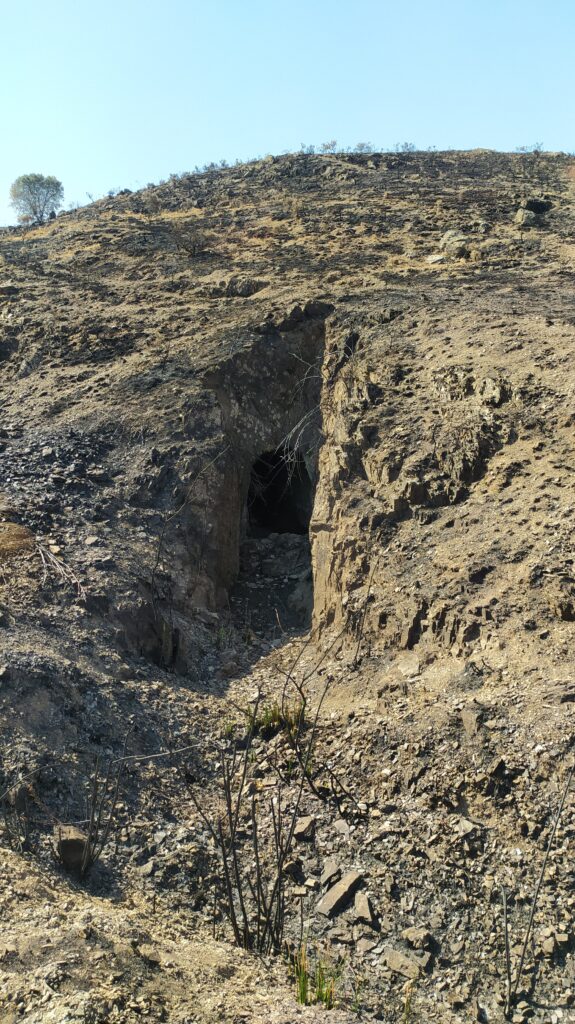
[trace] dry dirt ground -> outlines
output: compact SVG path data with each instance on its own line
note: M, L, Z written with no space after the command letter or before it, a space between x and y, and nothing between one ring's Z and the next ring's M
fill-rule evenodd
M107 198L36 229L0 232L0 606L1 856L0 1020L40 1023L154 1022L503 1020L506 981L502 888L507 894L513 979L541 865L573 760L575 574L572 535L575 457L575 163L565 155L460 153L287 156L171 180L157 187ZM250 709L265 715L249 753L238 845L242 878L255 876L250 801L258 808L262 859L271 855L273 796L298 825L284 874L286 951L275 957L237 949L228 918L222 863L210 828L222 813L221 765L243 755ZM512 1020L575 1021L575 813L568 792L541 885ZM85 832L96 758L101 775L124 752L128 757L100 859L83 878L65 868L53 849L64 825ZM335 978L335 1008L298 1005L288 959L304 937L310 958ZM297 736L273 717L282 703L292 710L303 694L306 715ZM296 755L313 744L305 779ZM110 795L101 804L104 827L114 802Z

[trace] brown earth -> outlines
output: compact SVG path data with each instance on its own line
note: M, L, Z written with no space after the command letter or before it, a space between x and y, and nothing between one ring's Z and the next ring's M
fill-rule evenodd
M2 1019L39 1022L275 1020L502 1020L505 979L501 886L508 892L513 969L554 818L573 758L575 574L572 539L575 411L575 222L573 161L563 155L474 153L288 156L195 176L107 199L35 229L0 233L0 588L0 717L4 819L0 969ZM221 870L207 826L182 781L181 770L209 820L219 809L218 761L239 737L258 689L269 709L294 682L306 691L308 730L320 704L311 786L305 784L297 816L304 818L286 891L286 936L297 943L302 923L311 954L338 968L335 1010L298 1006L285 961L237 950L225 917ZM575 1020L574 813L568 796L540 894L514 1020ZM53 860L53 834L64 824L85 825L85 799L95 756L103 766L123 752L132 754L102 857L82 882ZM266 800L280 777L286 810L298 799L288 734L272 730L256 739L248 783L262 810L262 844L272 841ZM187 750L180 761L160 756L170 747Z

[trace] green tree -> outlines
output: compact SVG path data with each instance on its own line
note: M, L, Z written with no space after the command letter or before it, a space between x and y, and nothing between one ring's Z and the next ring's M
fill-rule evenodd
M14 181L10 189L10 195L11 205L17 210L20 222L32 220L35 224L42 224L51 213L56 211L62 204L64 195L62 183L53 176L46 176L39 174L27 174L19 177Z

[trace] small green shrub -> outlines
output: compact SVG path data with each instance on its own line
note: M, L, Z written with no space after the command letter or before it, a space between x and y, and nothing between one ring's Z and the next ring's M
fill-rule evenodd
M314 980L315 998L315 1002L322 1005L327 1009L333 1008L335 996L336 973L333 969L329 967L320 960L316 967Z
M302 730L304 723L304 707L302 703L280 705L277 701L270 705L264 705L260 713L252 724L254 734L259 734L265 739L270 739L284 730L292 739Z
M320 1005L327 1009L332 1009L335 1004L335 998L336 986L340 973L337 965L330 965L318 958L313 966L310 963L306 943L302 942L293 956L293 968L296 985L296 1001L302 1005Z
M223 722L221 728L221 736L223 740L229 741L233 739L238 723L230 719Z
M298 1003L302 1005L309 1005L309 987L310 983L309 964L306 944L302 943L294 956L294 960L293 964L296 983L296 998Z
M413 1005L413 994L415 985L415 981L413 980L406 983L404 990L405 998L404 1002L402 1024L410 1024L412 1017Z

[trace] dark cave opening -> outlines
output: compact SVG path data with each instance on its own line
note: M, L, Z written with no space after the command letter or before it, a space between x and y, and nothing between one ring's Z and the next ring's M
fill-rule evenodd
M230 604L238 620L263 646L310 627L313 603L313 586L309 529L314 497L314 486L303 455L297 451L281 448L262 453L252 464L245 511L244 536L240 546L240 570L237 582L230 596Z
M256 459L252 467L248 496L248 536L263 537L273 533L286 533L304 535L308 533L313 501L313 486L303 457L299 452L283 449L264 453Z

